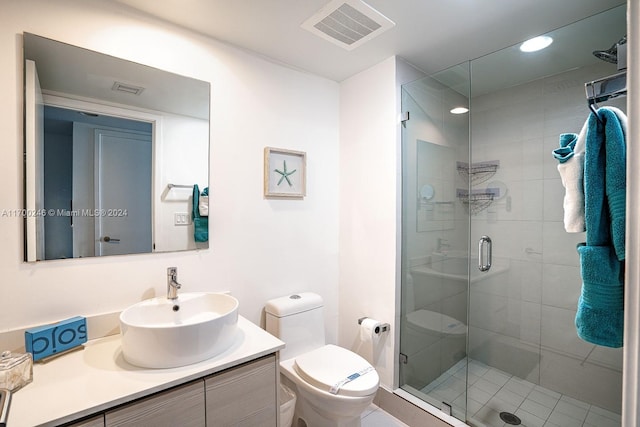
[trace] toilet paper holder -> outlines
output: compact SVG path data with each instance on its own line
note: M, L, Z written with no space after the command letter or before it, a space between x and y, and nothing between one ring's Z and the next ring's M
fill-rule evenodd
M375 334L379 334L382 332L387 332L390 328L390 324L388 323L383 323L381 324L375 328L374 332ZM368 318L369 317L363 317L358 319L358 324L361 325L364 320Z

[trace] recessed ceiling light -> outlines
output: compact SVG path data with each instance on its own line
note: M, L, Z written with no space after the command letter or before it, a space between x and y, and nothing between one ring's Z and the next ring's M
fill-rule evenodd
M464 107L456 107L452 109L451 108L450 113L455 114L464 114L468 112L469 110L468 108Z
M546 36L539 36L528 40L524 42L520 45L520 50L523 52L533 52L541 50L549 46L553 41L552 37Z

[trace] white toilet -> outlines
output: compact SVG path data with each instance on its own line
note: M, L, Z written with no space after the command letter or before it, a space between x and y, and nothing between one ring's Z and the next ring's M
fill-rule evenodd
M325 343L323 300L319 295L312 293L302 293L269 300L266 304L266 330L285 342L286 346L280 353L281 382L293 389L297 398L292 427L359 427L361 423L361 415L373 401L379 385L379 376L373 367L362 357L346 349Z

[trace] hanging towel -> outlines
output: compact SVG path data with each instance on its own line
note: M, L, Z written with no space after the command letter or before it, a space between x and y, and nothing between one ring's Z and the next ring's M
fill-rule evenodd
M199 205L200 193L197 183L193 188L192 213L193 222L194 226L194 236L195 242L208 242L208 217L201 217L199 210Z
M626 186L626 144L624 132L617 115L611 108L603 107L598 110L598 115L605 124L600 124L593 114L590 118L587 136L584 172L585 202L585 218L587 230L586 244L590 246L600 246L605 245L614 247L617 259L621 261L625 259Z
M604 107L612 111L616 114L622 128L623 133L626 139L627 131L627 125L628 121L627 117L625 113L619 109L615 107Z
M626 222L626 147L627 125L628 120L624 112L614 107L606 107L606 110L614 112L620 124L620 128L614 127L610 128L611 133L607 135L608 144L614 144L614 147L608 151L608 156L615 155L614 159L609 159L607 165L607 180L609 183L607 187L607 197L610 213L612 215L611 222L612 227L611 232L616 255L620 261L625 260L626 248L625 244Z
M581 267L582 285L575 322L579 336L586 341L609 347L622 347L623 341L624 250L626 179L626 147L624 131L615 111L604 106L598 110L598 115L603 123L599 122L594 114L589 116L585 150L584 178L586 242L578 246Z
M206 187L201 193L199 197L199 201L198 208L200 216L207 217L208 217L209 207L209 196L208 187Z
M584 124L579 134L571 133L565 133L560 135L560 147L553 151L553 156L557 159L559 163L557 167L560 174L565 193L563 204L564 214L564 223L565 231L571 233L585 232L583 178L585 142L588 124L588 119ZM626 137L627 131L627 118L624 112L617 108L613 107L605 107L609 110L614 112L620 122L624 136Z
M563 203L564 213L564 226L566 231L572 233L585 232L583 175L585 143L588 121L585 122L579 134L571 133L565 133L560 135L560 148L553 151L553 155L559 162L557 167L561 177L562 184L565 189L565 194Z
M623 345L624 314L623 309L624 304L623 271L622 264L615 256L611 247L603 246L589 246L582 244L578 248L580 258L582 281L582 288L575 319L578 336L585 341L598 345L616 348Z

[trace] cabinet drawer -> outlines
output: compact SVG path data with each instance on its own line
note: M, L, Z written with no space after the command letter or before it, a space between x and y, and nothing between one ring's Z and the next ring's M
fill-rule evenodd
M100 413L100 415L87 419L70 424L66 425L66 427L105 427L104 415Z
M138 427L201 427L205 425L205 412L204 385L202 379L198 381L147 397L126 406L105 413L105 423L107 427L123 426Z
M209 377L205 378L207 417L207 427L233 426L254 427L276 427L279 408L277 401L277 381L276 358L274 354L255 361L239 366Z

